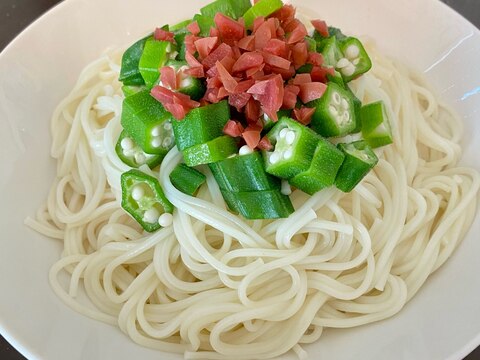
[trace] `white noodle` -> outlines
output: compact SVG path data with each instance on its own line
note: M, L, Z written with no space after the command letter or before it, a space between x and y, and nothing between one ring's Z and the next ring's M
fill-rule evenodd
M118 73L118 54L103 57L85 68L71 94L56 109L52 122L53 143L51 153L58 162L57 176L47 200L34 219L27 219L26 224L45 235L63 240L63 256L50 270L50 280L53 290L66 304L83 315L117 326L138 344L163 351L183 353L187 359L268 359L292 350L303 360L308 356L308 346L299 346L319 340L324 328L357 326L387 318L397 313L419 289L431 273L446 261L465 235L474 217L480 178L476 170L456 166L460 155L461 123L451 110L439 102L418 76L369 48L374 62L373 70L353 83L353 91L364 103L383 99L392 122L396 143L378 151L380 161L373 171L348 195L332 188L308 198L301 191L294 191L290 198L298 210L287 219L268 221L246 221L228 212L211 173L206 168L207 182L196 199L181 193L170 182L168 174L182 159L175 147L165 159L157 175L168 198L175 206L173 226L151 234L143 233L139 227L120 207L120 174L129 168L116 157L114 146L120 132L121 94ZM60 274L68 276L67 286L60 281Z

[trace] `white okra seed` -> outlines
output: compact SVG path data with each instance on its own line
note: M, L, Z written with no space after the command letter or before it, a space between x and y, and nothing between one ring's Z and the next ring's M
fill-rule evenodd
M135 162L138 164L144 164L146 160L146 157L144 153L139 152L134 155Z
M346 76L352 76L355 72L355 66L352 64L351 64L346 67L342 69L341 70L342 74Z
M349 109L349 105L348 101L344 98L343 98L341 103L343 108L345 109Z
M287 180L282 180L281 185L281 193L284 195L290 195L292 192L291 187Z
M122 139L120 144L122 149L127 151L132 149L134 146L133 140L131 138L125 137L126 138Z
M253 153L253 149L252 149L247 145L242 146L239 150L239 154L240 156L245 155L247 155Z
M289 130L287 129L289 128L283 128L280 132L279 134L279 138L283 139L284 138L285 138Z
M152 127L151 134L152 136L156 137L161 135L161 127L162 126L158 125L153 128Z
M360 51L358 47L358 46L351 44L353 45L348 46L346 50L345 51L345 55L346 55L348 59L353 60L351 59L356 59L359 55Z
M144 194L144 190L141 185L136 185L132 190L132 198L137 201L139 201L142 197L143 199Z
M345 58L341 58L338 62L337 61L336 68L340 68L341 69L349 65L350 63L350 61L349 60Z
M163 141L162 145L164 145L162 146L166 148L169 147L172 143L172 138L170 137L166 137Z
M278 153L278 152L274 152L270 155L269 160L271 164L273 164L277 163L280 159L281 158L281 154Z
M152 147L157 148L161 146L162 145L162 141L160 137L154 137L151 142Z
M296 136L295 132L293 131L288 131L288 132L285 137L285 140L288 145L292 145L294 143Z
M160 226L165 227L171 226L173 222L173 218L172 214L168 213L164 213L158 218L158 222Z
M338 114L338 111L336 107L332 105L330 105L329 108L330 113L335 116L339 115Z
M156 208L151 208L144 213L143 220L144 222L153 223L157 222L159 219L160 214Z
M172 130L172 125L168 120L166 123L165 121L164 128L164 129L168 131Z
M334 92L333 95L333 99L334 103L340 105L341 103L341 97L339 93L338 92Z
M283 155L283 158L287 160L291 158L292 158L293 154L293 153L292 149L289 149L285 151Z

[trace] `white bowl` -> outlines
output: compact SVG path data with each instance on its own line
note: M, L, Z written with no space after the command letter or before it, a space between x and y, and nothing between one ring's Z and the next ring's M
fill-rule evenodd
M55 105L68 93L82 68L101 54L104 49L126 45L158 25L175 22L189 17L208 1L183 0L171 1L146 0L136 1L101 0L97 1L66 0L39 19L10 44L0 56L0 162L2 166L0 181L0 317L0 332L21 352L30 359L178 359L178 355L162 354L136 345L116 328L83 317L64 305L50 289L47 278L49 268L59 256L61 249L59 242L40 236L23 225L24 217L35 214L36 209L44 200L54 177L55 165L49 156L50 141L49 120ZM480 169L478 158L480 151L480 122L476 119L480 114L480 33L474 26L437 0L410 1L406 0L296 0L294 4L307 11L350 33L370 36L387 53L424 72L441 97L453 105L464 118L466 130L463 163ZM346 330L328 330L318 343L306 348L313 358L343 359L461 359L480 343L480 241L480 218L478 214L469 234L452 258L430 278L414 299L394 318L367 326Z

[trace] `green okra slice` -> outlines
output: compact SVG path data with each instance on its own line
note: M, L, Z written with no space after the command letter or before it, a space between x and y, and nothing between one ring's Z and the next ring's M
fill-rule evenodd
M312 117L311 124L311 128L324 137L332 137L343 136L352 132L356 127L355 109L352 94L334 82L329 82L326 90L322 97L308 103L306 106L316 108Z
M153 98L150 94L149 90L143 90L124 98L121 119L121 123L125 131L144 152L150 154L161 154L165 155L174 145L174 140L172 122L172 115L164 108L162 104Z
M179 163L170 174L169 177L171 181L175 188L184 193L193 196L197 192L200 187L206 180L206 176L199 171L182 163Z
M140 59L142 55L147 40L153 37L150 35L146 37L139 40L132 45L123 53L122 57L120 74L119 79L124 85L131 86L137 86L144 85L145 82L140 72L139 65Z
M257 2L245 12L243 16L245 23L246 29L252 26L255 19L259 17L266 17L272 14L276 11L282 8L283 4L281 0L261 0Z
M204 164L207 164L223 160L232 155L236 154L238 150L237 141L232 137L224 135L201 144L195 145L185 149L182 151L185 163L187 165L191 167Z
M157 179L136 169L121 174L122 200L121 207L128 213L148 232L153 232L161 228L161 224L163 219L162 215L166 213L173 213L173 206L165 196L163 191Z
M213 19L217 13L221 13L232 18L236 20L244 15L247 10L252 6L250 0L216 0L207 5L200 9L202 15Z
M200 29L200 33L199 35L203 37L208 37L210 34L210 30L211 28L216 26L213 17L207 16L200 14L196 14L193 18L194 21L196 21Z
M390 123L385 106L384 101L377 101L363 106L360 111L360 115L362 126L362 135L365 141L373 148L379 147L393 143L393 137Z
M265 169L267 173L285 179L289 179L309 168L314 152L321 137L309 128L289 118L281 118L275 125L266 136L273 146L272 150L264 150L263 153L265 164Z
M343 162L345 155L331 143L325 139L321 139L316 149L309 169L300 173L289 180L290 184L303 191L308 194L312 195L317 192L334 184L337 173Z
M363 45L357 38L349 37L340 41L340 49L343 55L344 56L336 61L335 67L341 74L345 82L348 82L354 79L370 70L372 66L372 62Z
M148 38L145 44L139 63L139 70L144 80L147 87L151 88L157 84L160 74L160 68L169 60L171 55L175 50L175 46L170 42L166 41L156 40L153 38Z
M240 214L247 219L268 219L285 218L295 211L289 197L281 193L280 190L271 190L244 192L230 192L223 189L222 194L227 204L231 210Z
M227 101L223 100L218 103L208 105L193 109L187 114L183 120L172 120L174 135L175 133L175 143L180 151L193 146L205 143L218 137L223 135L223 128L230 118L230 107Z
M125 85L123 86L122 87L122 91L125 97L127 97L131 95L133 95L143 90L147 89L146 86L142 85L141 86L135 85Z
M267 173L266 173L262 156L260 152L257 151L250 154L234 156L221 161L209 164L210 169L221 190L226 190L232 192L242 192L279 189L281 184L279 179Z
M123 130L120 135L115 146L115 150L120 160L130 167L137 168L143 165L147 165L151 169L152 169L159 165L162 161L166 153L158 154L149 154L143 151L141 147L136 144L133 138L129 136L125 130Z
M364 141L357 141L350 143L337 145L340 150L344 153L345 157L341 167L338 172L335 180L335 184L337 188L344 192L349 192L354 189L356 185L360 182L377 163L379 160L369 145Z

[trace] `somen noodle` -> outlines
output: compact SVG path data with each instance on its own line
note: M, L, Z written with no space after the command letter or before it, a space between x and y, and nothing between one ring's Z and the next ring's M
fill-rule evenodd
M363 103L384 100L393 126L394 144L376 150L380 162L351 193L346 194L331 187L310 196L296 189L291 196L296 211L287 219L247 221L227 211L218 186L207 167L200 168L208 179L195 198L184 194L171 185L169 174L183 158L175 146L164 160L159 171L142 170L158 177L167 197L175 207L172 226L147 235L121 208L120 174L130 169L115 154L115 143L121 130L120 120L122 100L118 53L109 53L87 67L71 92L56 109L51 124L53 139L51 154L57 161L57 175L46 203L27 224L39 232L63 242L62 257L51 267L50 280L53 290L66 304L81 314L117 326L138 344L163 351L182 353L189 359L270 359L292 350L302 357L306 356L303 345L318 341L324 328L344 328L362 325L387 318L397 313L415 295L427 278L447 260L466 234L475 215L480 176L474 169L457 166L461 153L462 121L428 89L421 78L401 65L386 58L368 46L374 65L371 71L352 83L353 91Z

